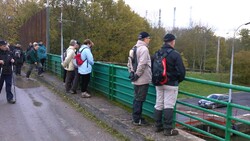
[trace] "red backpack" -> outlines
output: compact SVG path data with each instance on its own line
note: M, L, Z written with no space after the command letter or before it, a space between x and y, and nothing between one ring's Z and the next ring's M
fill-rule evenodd
M84 60L81 59L81 55L82 51L87 47L84 48L79 52L76 54L73 60L74 65L77 66L77 67L82 65L86 59Z

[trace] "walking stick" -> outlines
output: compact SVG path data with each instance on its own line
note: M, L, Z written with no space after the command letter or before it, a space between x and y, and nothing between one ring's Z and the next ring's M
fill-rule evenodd
M14 90L13 89L14 97L15 103L17 99L16 96L15 84L14 73L14 66L13 68L14 65L12 63L12 86Z

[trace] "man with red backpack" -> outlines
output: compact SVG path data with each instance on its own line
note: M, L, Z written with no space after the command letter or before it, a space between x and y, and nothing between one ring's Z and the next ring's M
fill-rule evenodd
M179 83L183 81L185 77L185 68L180 54L174 49L175 43L175 36L172 34L166 34L164 37L164 43L162 48L161 49L162 52L166 53L167 68L166 72L168 80L163 83L164 84L156 85L156 103L154 107L155 109L154 118L155 116L155 128L156 126L155 132L159 132L164 130L164 135L167 136L171 136L178 135L178 130L174 129L172 124L173 122L173 110L177 99L178 91L178 87ZM164 115L164 120L162 124L162 121L162 115Z

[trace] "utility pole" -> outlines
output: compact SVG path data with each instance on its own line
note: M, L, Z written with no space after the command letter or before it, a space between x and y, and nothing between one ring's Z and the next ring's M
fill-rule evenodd
M60 24L61 38L61 55L63 55L63 48L64 50L63 41L63 6L61 2L61 7L60 20Z
M234 32L233 37L232 52L231 58L230 73L230 83L229 81L230 85L232 85L233 75L233 71L234 57L234 52L235 40L236 36L235 38L236 34L236 32L237 32L239 28L245 25L249 25L250 23L250 22L246 23L245 23L239 26ZM229 102L231 102L232 98L232 90L230 87L229 92Z
M161 9L159 9L159 17L158 26L160 29L161 25Z
M220 37L218 37L218 41L217 54L217 58L216 69L216 73L219 73L219 63L220 49Z
M50 19L49 21L50 15L49 4L49 0L47 0L46 7L46 41L47 53L51 52L50 51L50 21L49 23Z
M175 24L176 18L175 20L176 14L176 7L174 7L174 11L173 24L173 29L175 29Z

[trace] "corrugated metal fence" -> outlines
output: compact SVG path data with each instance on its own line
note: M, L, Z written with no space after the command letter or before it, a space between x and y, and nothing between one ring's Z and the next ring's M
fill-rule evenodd
M42 40L45 45L46 43L46 9L42 9L41 11L35 14L21 27L19 35L20 35L20 42L23 46L23 49L26 49L27 45L28 47L29 42L39 42L37 41Z

